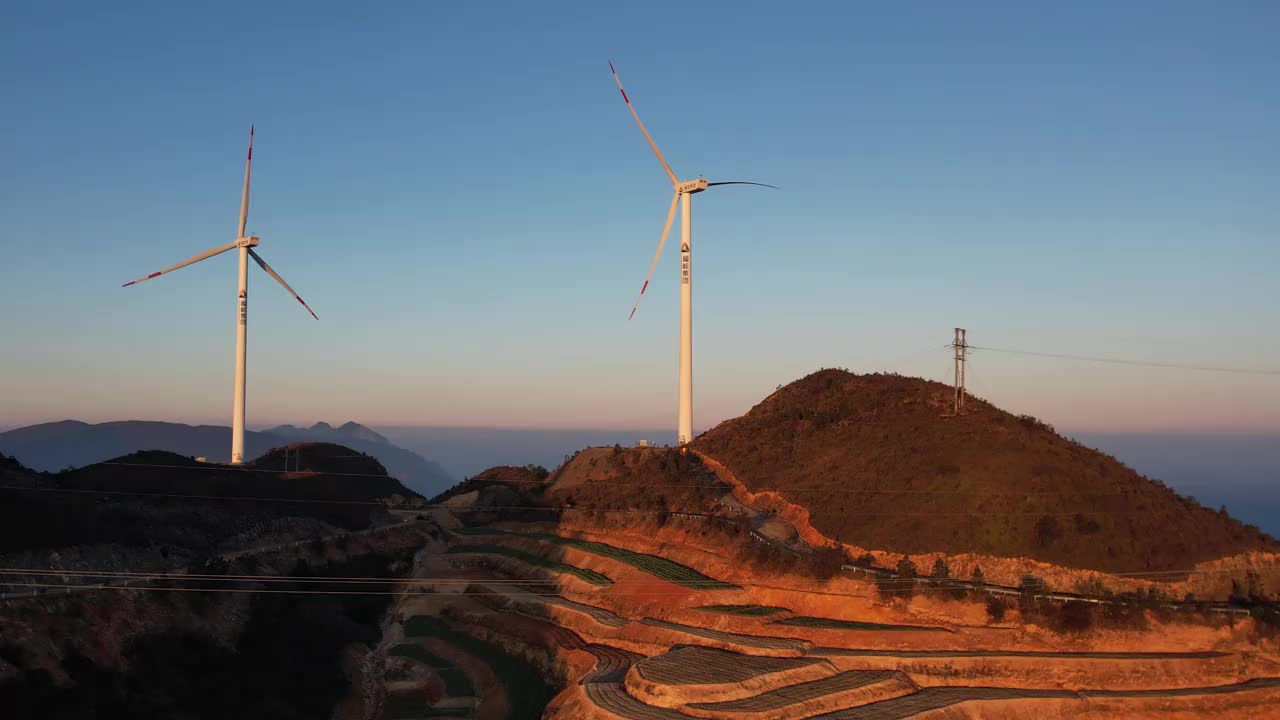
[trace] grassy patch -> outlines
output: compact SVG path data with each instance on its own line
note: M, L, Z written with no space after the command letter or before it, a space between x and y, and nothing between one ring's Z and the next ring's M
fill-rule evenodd
M561 545L568 546L587 552L616 560L632 566L642 571L668 581L696 589L740 589L736 585L711 578L693 569L658 556L639 553L598 542L584 540L543 533L529 533L525 536Z
M910 631L933 631L946 632L945 628L919 626L886 624L804 616L798 616L775 621L769 624L806 627L857 630Z
M588 569L580 568L504 546L487 544L472 544L470 545L457 545L449 548L448 554L475 553L499 555L516 559L528 564L554 571L573 575L589 583L602 586L612 585L613 581L605 575Z
M534 668L526 663L509 655L492 645L455 630L438 618L429 616L414 616L404 623L404 632L411 637L428 637L437 638L457 647L487 664L494 672L506 691L509 701L508 720L540 720L544 710L554 694Z
M468 675L448 661L436 655L420 645L408 643L395 646L388 651L388 655L408 657L433 668L444 684L448 695L452 697L467 697L475 695L475 688Z
M694 609L712 613L724 614L740 616L755 617L771 616L779 613L790 612L787 608L773 606L751 605L707 605L694 608Z
M603 543L545 533L524 533L484 527L456 529L452 531L463 535L504 535L531 538L578 549L622 562L662 579L696 589L739 589L739 586L711 578L693 569L658 556L634 552Z

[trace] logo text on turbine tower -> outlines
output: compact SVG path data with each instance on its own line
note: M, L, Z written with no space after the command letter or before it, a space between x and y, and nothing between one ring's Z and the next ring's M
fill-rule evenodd
M246 325L247 317L247 300L246 293L243 289L239 295L239 325Z
M688 246L684 245L682 248L682 258L681 262L682 266L682 285L688 285L690 281L690 260L688 252Z

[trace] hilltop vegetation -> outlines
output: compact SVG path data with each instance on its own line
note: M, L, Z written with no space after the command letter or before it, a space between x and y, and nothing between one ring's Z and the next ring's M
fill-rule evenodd
M1029 416L1015 416L974 397L969 399L967 416L946 418L953 390L936 382L893 375L856 375L840 370L822 370L779 389L740 418L726 421L697 438L692 446L725 464L751 491L773 490L808 510L813 526L830 538L864 547L906 552L976 553L1030 557L1056 564L1117 572L1176 568L1253 549L1277 550L1277 542L1253 527L1180 496L1161 483L1143 477L1111 457L1061 437L1049 426Z
M385 469L375 460L339 445L307 443L303 472L284 473L284 449L275 450L239 468L201 463L184 456L159 451L136 453L111 461L54 474L35 473L9 460L0 469L4 484L32 490L7 490L0 506L0 522L7 530L0 534L0 553L45 551L100 546L135 549L169 565L213 553L233 538L266 532L324 528L363 529L384 509L380 500L395 495L416 497L396 480L385 476Z

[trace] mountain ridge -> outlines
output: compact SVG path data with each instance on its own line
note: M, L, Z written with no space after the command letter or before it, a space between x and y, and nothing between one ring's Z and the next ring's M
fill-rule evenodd
M190 457L224 458L231 441L231 429L225 426L201 425L144 420L133 420L90 423L69 419L17 428L0 433L0 452L13 456L24 465L35 470L50 472L79 467L144 450L164 450ZM245 455L259 457L273 448L296 442L327 442L346 446L373 456L411 489L427 497L437 494L454 483L452 477L435 462L394 444L378 433L356 422L348 422L336 429L322 421L306 429L284 424L265 431L245 431Z

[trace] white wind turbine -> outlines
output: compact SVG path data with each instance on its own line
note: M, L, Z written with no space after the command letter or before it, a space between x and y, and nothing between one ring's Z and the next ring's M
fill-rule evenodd
M314 318L319 319L301 297L252 248L260 243L258 236L245 236L245 229L247 220L254 131L251 126L240 212L237 239L233 242L206 251L175 265L124 284L125 287L165 274L233 249L239 248L236 354L233 407L231 464L243 463L245 423L246 389L246 353L248 258L250 257L269 275L282 285Z
M677 204L681 203L681 273L678 429L678 444L683 445L693 440L692 421L692 320L691 297L691 196L713 186L728 185L755 185L777 189L773 186L755 182L739 181L709 182L703 177L681 182L667 163L633 107L611 62L609 66L622 96L633 118L673 184L673 194L657 250L629 318L633 317L656 268L672 224Z

